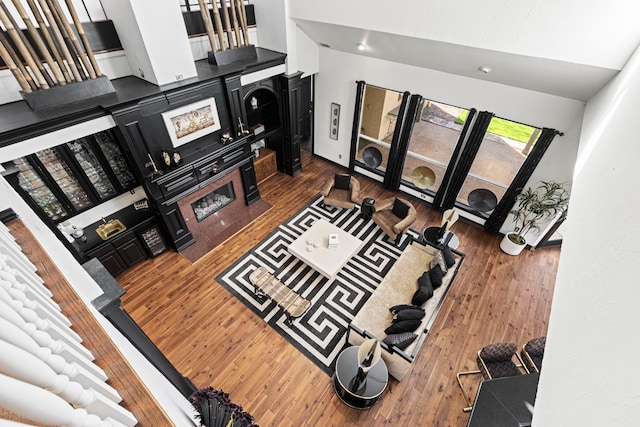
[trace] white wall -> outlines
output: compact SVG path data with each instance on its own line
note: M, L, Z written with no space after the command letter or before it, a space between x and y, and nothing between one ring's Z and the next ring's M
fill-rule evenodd
M581 157L578 162L569 211L571 219L564 231L564 240L553 300L545 354L534 415L534 425L538 427L589 426L636 426L640 417L640 394L637 390L636 378L640 378L640 364L636 361L640 340L637 330L640 319L638 308L638 259L640 255L640 231L636 214L640 208L640 199L636 196L638 168L640 123L636 118L640 96L640 51L636 51L629 63L616 79L587 104L581 141Z
M573 167L578 149L584 104L574 100L440 72L321 48L320 53L320 71L316 76L315 129L314 153L343 166L348 166L352 123L355 105L356 81L363 80L370 84L402 92L406 91L419 94L426 98L461 107L489 111L498 116L539 127L550 127L564 132L564 136L556 138L532 177L531 182L547 179L570 182L573 175ZM329 138L329 115L331 101L341 105L339 137L337 141Z

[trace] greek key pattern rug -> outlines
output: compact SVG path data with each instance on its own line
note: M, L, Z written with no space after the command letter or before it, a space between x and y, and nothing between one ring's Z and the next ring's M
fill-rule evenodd
M346 343L346 334L348 325L399 257L411 239L406 233L397 247L373 221L361 219L359 209L351 210L322 205L322 196L318 196L314 201L293 216L217 277L216 281L244 303L300 351L328 374L333 374L335 360ZM361 250L348 261L333 280L329 280L289 253L287 247L321 217L365 242ZM260 266L264 266L283 283L311 302L311 306L302 317L295 318L291 327L286 324L284 312L273 302L266 298L259 298L254 295L254 289L249 280L249 274ZM411 231L414 238L419 236Z

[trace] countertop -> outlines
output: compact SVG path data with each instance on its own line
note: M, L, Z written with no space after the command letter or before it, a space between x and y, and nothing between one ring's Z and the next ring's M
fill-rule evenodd
M100 238L96 231L97 227L103 223L102 219L83 228L86 240L76 239L72 242L72 246L81 254L96 248L102 244L113 240L124 233L145 221L155 216L152 210L148 208L137 210L133 204L121 210L109 215L104 218L107 222L112 219L119 219L128 229L114 236L107 240Z

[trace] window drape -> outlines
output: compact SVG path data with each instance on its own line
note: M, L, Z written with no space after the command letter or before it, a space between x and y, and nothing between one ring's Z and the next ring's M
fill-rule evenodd
M502 225L507 218L516 201L516 196L521 192L556 135L560 133L557 130L549 128L543 128L541 134L530 153L518 172L500 201L486 221L484 226L486 231L498 233Z
M443 181L435 196L433 204L440 212L451 208L455 205L456 199L469 172L472 164L483 140L489 125L493 117L493 113L487 112L481 112L474 116L476 110L471 109L462 131L460 139L444 176ZM464 140L468 133L468 139Z

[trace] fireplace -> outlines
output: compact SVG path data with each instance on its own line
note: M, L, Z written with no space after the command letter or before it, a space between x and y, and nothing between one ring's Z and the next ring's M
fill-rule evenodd
M191 204L195 217L196 221L200 222L232 202L236 199L232 180L227 183L197 200Z
M182 250L181 253L192 262L194 262L237 232L267 210L271 206L262 200L247 206L240 170L236 169L214 182L184 197L177 202L181 213L195 241L192 245ZM194 207L198 206L198 202L213 192L217 192L221 189L225 196L233 198L226 206L219 205L216 210L198 220Z

